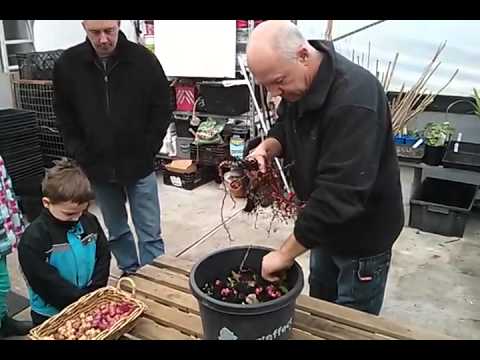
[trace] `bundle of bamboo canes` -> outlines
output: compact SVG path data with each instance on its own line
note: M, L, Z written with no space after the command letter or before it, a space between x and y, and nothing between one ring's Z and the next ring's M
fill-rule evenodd
M391 101L390 105L392 117L392 127L394 133L399 133L406 129L408 122L425 110L444 89L451 83L458 73L458 68L453 74L447 82L435 93L428 91L426 87L428 81L437 70L441 64L438 60L439 56L446 46L446 42L443 42L438 48L429 64L426 67L419 78L408 91L405 87L403 83L397 96ZM388 93L400 53L396 53L394 60L388 63L386 72L380 72L378 68L379 61L376 62L376 76L384 88ZM363 67L363 61L360 61L360 56L357 56L357 63ZM370 45L367 63L369 63L370 55Z
M403 84L398 95L391 101L392 127L395 134L405 129L409 121L422 112L434 101L435 97L441 93L453 80L459 72L458 68L444 86L443 86L434 94L426 89L426 85L428 81L440 66L441 62L437 62L439 56L445 47L446 42L440 45L431 61L427 66L422 74L415 84L407 91L405 91L405 84ZM391 72L389 71L390 63L382 83L386 92L388 90L395 66L399 54L397 52Z

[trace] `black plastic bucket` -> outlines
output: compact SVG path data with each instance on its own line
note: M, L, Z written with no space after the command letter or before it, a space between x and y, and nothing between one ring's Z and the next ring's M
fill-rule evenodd
M302 269L296 261L292 267L287 273L287 285L290 291L278 299L263 303L246 305L229 303L211 298L200 289L208 281L214 281L217 277L222 276L232 270L235 266L239 266L249 246L240 246L220 250L209 255L195 264L190 274L190 286L192 293L198 300L203 327L204 339L209 340L284 340L289 338L293 324L296 299L303 289L304 281ZM273 250L265 247L253 246L244 265L260 274L262 257Z
M425 152L423 160L424 163L433 166L437 166L441 164L446 148L445 146L441 146L435 147L427 145L425 147Z

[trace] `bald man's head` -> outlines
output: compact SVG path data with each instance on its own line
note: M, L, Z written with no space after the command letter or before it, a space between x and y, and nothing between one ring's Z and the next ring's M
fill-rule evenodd
M108 57L115 51L118 40L118 35L120 27L120 20L83 20L82 24L89 40L99 57Z
M296 101L305 94L317 70L321 56L304 38L300 31L292 22L284 20L272 20L259 24L252 33L247 48L247 61L250 69L258 82L266 86L273 96L281 96L289 101Z
M262 23L253 30L249 43L247 47L251 50L257 46L268 47L274 53L279 56L283 56L285 59L294 60L296 53L299 49L299 48L307 43L303 36L296 26L291 21L283 20L270 20Z

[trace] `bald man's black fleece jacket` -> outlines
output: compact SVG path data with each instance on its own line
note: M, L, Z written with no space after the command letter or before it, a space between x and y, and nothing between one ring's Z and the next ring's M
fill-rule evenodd
M383 87L371 73L335 52L332 42L310 41L311 45L324 54L322 62L309 90L303 98L293 103L282 101L279 108L279 120L271 130L269 136L275 138L282 144L283 156L290 167L294 189L301 200L306 201L306 205L295 223L294 234L298 242L308 248L319 247L332 254L358 257L375 255L391 249L404 224L403 205L398 160L393 140L390 111Z

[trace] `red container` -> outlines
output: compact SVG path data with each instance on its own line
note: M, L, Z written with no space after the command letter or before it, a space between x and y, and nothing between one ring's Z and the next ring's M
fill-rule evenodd
M248 20L236 20L236 25L237 29L243 29L248 27ZM261 23L265 21L266 20L254 20L254 27L258 26Z
M249 27L248 26L248 20L236 20L236 25L237 29L241 29Z
M194 104L197 96L197 89L195 84L175 84L176 109L180 111L184 111L189 112L193 111Z

